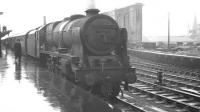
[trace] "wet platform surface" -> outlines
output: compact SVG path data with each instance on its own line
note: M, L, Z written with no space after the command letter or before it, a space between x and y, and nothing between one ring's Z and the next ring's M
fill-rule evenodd
M3 51L3 56L0 60L0 112L115 112L120 111L116 109L104 102L82 90L64 78L60 75L56 75L48 71L45 67L41 67L38 62L33 60L32 58L22 57L21 64L16 64L15 62L13 53L10 51L7 52Z

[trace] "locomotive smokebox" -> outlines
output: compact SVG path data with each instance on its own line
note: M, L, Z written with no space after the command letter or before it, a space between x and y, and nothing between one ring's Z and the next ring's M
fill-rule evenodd
M101 11L98 9L89 9L85 11L87 16L91 16L96 15Z

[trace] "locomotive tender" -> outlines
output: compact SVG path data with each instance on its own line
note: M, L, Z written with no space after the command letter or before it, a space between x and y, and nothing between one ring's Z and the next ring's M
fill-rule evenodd
M39 59L41 63L45 64L51 70L61 74L67 79L88 90L96 94L100 94L106 96L117 96L120 91L120 85L123 80L127 84L131 84L136 82L136 78L135 69L130 67L129 62L129 58L127 52L127 33L126 29L119 27L115 20L108 16L102 14L98 14L99 10L97 9L89 9L86 11L86 15L74 15L61 21L56 21L32 30L31 30L19 38L24 38L23 44L25 51L24 49L26 55ZM9 37L8 39L5 41L9 41Z

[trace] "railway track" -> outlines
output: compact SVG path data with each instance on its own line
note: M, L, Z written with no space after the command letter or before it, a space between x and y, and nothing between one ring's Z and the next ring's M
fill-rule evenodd
M157 103L165 105L165 107L170 108L174 108L174 112L199 112L200 106L200 100L199 96L176 90L171 88L160 86L157 85L143 80L138 80L138 82L137 83L130 86L130 89L131 93L129 94L137 94L143 97L146 97L147 100L152 100L156 102L154 103Z
M169 73L174 73L178 75L181 74L185 75L189 76L188 75L193 77L195 78L199 76L199 74L200 74L198 69L193 69L189 68L179 67L169 65L165 66L157 64L148 63L140 62L134 62L131 64L135 65L151 69L158 70Z
M142 107L135 104L134 101L131 100L135 99L127 94L123 94L125 95L122 97L120 96L116 97L114 106L115 106L121 110L123 112L149 112L146 108L146 110Z
M199 90L200 92L200 85L199 74L196 74L192 71L194 70L189 69L185 70L185 74L178 73L177 71L170 70L170 72L166 72L166 70L161 69L154 64L149 63L145 64L140 62L141 63L135 62L134 61L133 66L136 67L136 71L138 74L138 76L143 77L151 78L152 80L156 80L157 76L157 72L162 71L164 73L163 78L164 83L168 86L177 88L182 90L185 91L200 95ZM167 68L166 66L165 69Z
M114 102L116 103L111 103L111 104L119 109L123 112L172 112L170 108L168 111L164 109L162 109L159 107L157 107L148 102L145 101L147 100L141 100L141 98L139 97L135 97L133 93L125 91L124 92L123 96L119 95L118 98L117 96ZM173 111L173 112L174 112L176 111Z
M136 68L136 72L138 76L138 80L136 84L130 85L130 91L132 92L126 92L129 96L136 95L140 97L142 97L146 99L146 101L152 101L156 103L157 104L161 104L165 106L163 107L174 109L172 110L165 111L168 112L200 112L200 92L199 94L200 88L200 71L199 69L195 69L183 67L180 67L172 65L157 63L140 59L139 60L135 59L133 60L132 58L131 64ZM160 72L160 71L164 73L163 81L165 85L166 86L161 86L154 83L157 79L157 73Z
M186 88L191 89L195 91L199 91L200 89L200 81L195 79L192 79L184 77L174 75L170 74L166 74L165 72L163 79L163 83L167 86L183 88L185 87ZM137 68L136 71L137 71L137 75L140 77L145 77L150 78L156 81L157 79L157 71L148 70L140 68Z
M141 66L145 66L145 67L153 69L158 70L165 72L172 73L183 74L190 75L196 77L194 76L199 76L200 72L200 70L198 69L194 69L186 67L181 66L183 67L181 67L173 65L158 63L150 61L137 58L132 58L131 61L132 64L138 64L136 65L140 64Z

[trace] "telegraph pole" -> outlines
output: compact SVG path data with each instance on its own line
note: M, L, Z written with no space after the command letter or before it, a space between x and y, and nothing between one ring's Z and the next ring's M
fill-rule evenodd
M168 11L168 50L170 50L170 13Z

